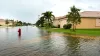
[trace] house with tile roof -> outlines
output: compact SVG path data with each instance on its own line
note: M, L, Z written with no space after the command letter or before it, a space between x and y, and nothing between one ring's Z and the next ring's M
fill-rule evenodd
M0 25L3 25L1 26L5 25L5 20L4 19L0 19Z
M85 11L80 13L81 19L81 23L77 25L76 26L77 29L95 29L100 28L100 11ZM67 17L65 16L61 16L63 17L56 17L53 23L54 25L55 26L60 25L60 28L63 28L63 25L66 24L67 24Z
M53 25L57 27L58 27L59 24L61 29L62 27L63 29L63 25L66 24L67 24L67 20L66 16L62 16L58 17L55 17L55 20L53 21Z
M5 22L7 22L3 19L0 19L0 25L2 26L6 26ZM12 25L12 21L10 20L9 19L9 24L7 25Z

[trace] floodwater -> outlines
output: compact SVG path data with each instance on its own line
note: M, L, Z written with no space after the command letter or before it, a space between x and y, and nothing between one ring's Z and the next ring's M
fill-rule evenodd
M64 34L64 33L48 32L47 32L36 27L28 26L24 26L22 27L12 27L4 28L0 28L0 56L100 56L100 41L99 37L89 38L84 38L72 37ZM22 35L20 36L18 36L18 28L21 28L22 30Z

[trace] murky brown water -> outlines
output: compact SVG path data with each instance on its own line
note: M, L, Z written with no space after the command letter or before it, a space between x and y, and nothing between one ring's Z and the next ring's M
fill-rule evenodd
M20 27L22 30L22 36L20 37L18 37L17 31L19 27L15 27L13 28L9 27L8 29L6 28L0 28L0 56L100 56L100 39L99 39L100 37L96 37L92 38L93 37L88 38L84 37L81 38L77 37L73 37L66 35L62 33L56 33L52 32L52 33L41 30L35 27L27 26L29 27L23 26L25 27Z

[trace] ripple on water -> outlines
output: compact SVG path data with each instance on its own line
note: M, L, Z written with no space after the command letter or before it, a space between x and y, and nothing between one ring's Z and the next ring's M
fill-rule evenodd
M20 39L20 41L17 35L16 36L16 32L19 27L15 28L17 27L14 28L10 28L6 31L7 30L3 28L2 33L0 31L0 40L3 40L1 41L0 42L0 56L99 56L100 50L100 38L98 37L81 36L77 36L62 34L64 33L47 32L35 27L21 27L22 29L22 33L23 33ZM10 33L8 32L14 32L12 33L8 34Z

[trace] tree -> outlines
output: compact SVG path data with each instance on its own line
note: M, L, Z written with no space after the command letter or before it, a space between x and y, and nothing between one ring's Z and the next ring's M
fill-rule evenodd
M81 18L79 13L80 9L79 9L74 6L73 6L70 8L71 12L68 12L67 18L68 17L67 21L68 23L72 23L73 27L73 31L75 31L76 27L76 25L81 23Z
M43 16L41 17L40 18L40 26L43 27L44 27L44 21L45 21Z
M20 27L21 25L22 27L22 22L21 21L18 22Z
M50 28L52 25L53 21L55 17L52 13L51 11L47 11L43 13L42 14L44 18L44 22L46 27Z
M41 22L40 24L40 20L39 19L36 23L36 26L40 26Z
M25 22L21 23L24 25L22 26L27 26L29 25Z
M21 21L17 21L16 24L16 26L22 26L22 22Z
M14 20L10 20L12 24L12 26L15 26L15 24Z
M7 18L5 21L5 25L6 23L8 28L9 21Z

